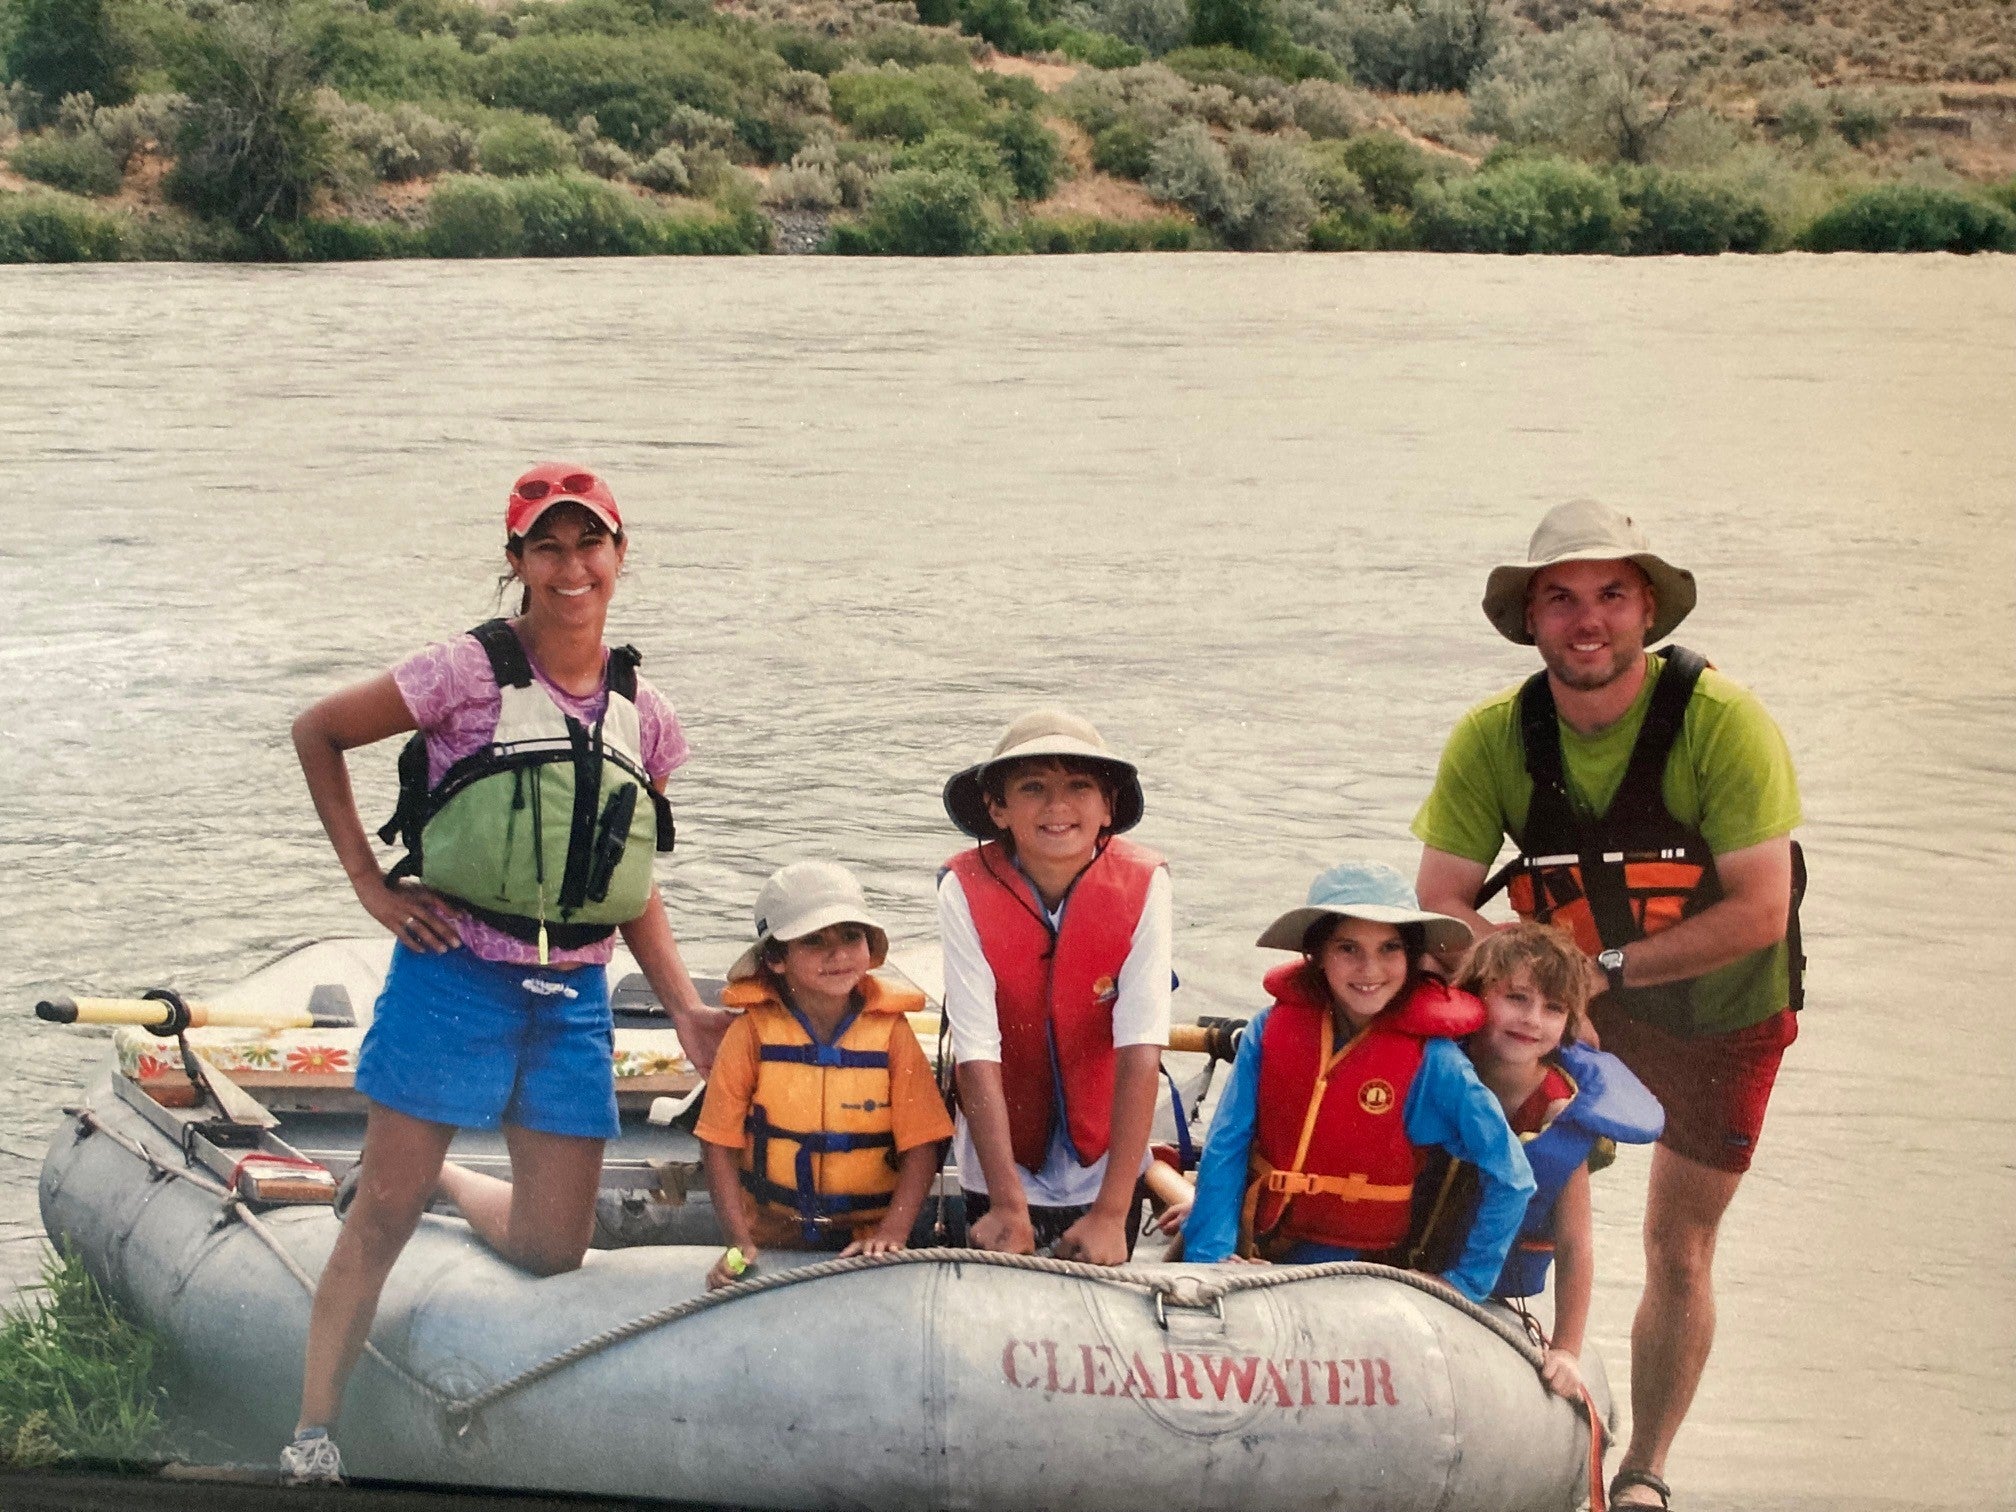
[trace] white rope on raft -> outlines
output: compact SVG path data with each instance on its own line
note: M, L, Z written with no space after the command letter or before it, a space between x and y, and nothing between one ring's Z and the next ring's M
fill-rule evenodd
M1222 1277L1155 1274L1129 1266L1105 1267L1078 1261L950 1247L932 1247L833 1259L755 1276L610 1327L472 1396L453 1399L367 1342L367 1355L444 1414L459 1433L466 1433L479 1412L508 1396L619 1343L714 1308L771 1290L850 1273L901 1265L942 1264L1023 1270L1138 1290L1164 1304L1192 1310L1221 1306L1225 1296L1339 1276L1378 1278L1404 1285L1433 1297L1485 1326L1537 1370L1543 1356L1521 1327L1466 1298L1436 1277L1368 1261L1339 1261L1313 1265L1258 1268ZM99 1132L144 1161L159 1177L185 1180L219 1199L225 1220L236 1217L267 1246L311 1297L317 1284L240 1195L192 1171L166 1165L142 1145L104 1124L88 1108L76 1112L81 1131Z

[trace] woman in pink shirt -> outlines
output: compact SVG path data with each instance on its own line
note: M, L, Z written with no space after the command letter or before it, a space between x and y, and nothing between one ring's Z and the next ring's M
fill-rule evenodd
M608 485L578 465L548 462L519 477L507 501L507 567L524 589L519 614L417 653L386 673L323 698L295 721L293 738L317 811L363 908L397 937L391 965L359 1058L356 1084L370 1104L354 1197L313 1299L300 1420L282 1463L295 1480L338 1480L341 1462L329 1433L391 1267L438 1191L500 1255L540 1275L577 1268L591 1237L603 1142L617 1133L606 965L620 931L699 1069L708 1069L729 1016L702 1004L682 960L650 870L651 851L671 846L663 783L688 752L673 709L636 671L636 653L603 645L606 614L628 544ZM418 749L402 761L402 828L416 856L383 874L357 810L343 753L415 729L424 740L425 792L418 791ZM456 1128L501 1128L511 1155L509 1183L446 1162Z

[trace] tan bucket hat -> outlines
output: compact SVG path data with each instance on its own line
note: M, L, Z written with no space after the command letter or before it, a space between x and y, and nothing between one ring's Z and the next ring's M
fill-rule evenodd
M997 838L1001 833L988 812L982 784L986 770L1002 763L1033 758L1066 756L1097 761L1111 770L1116 786L1110 832L1122 833L1140 823L1146 805L1135 765L1111 753L1097 729L1087 720L1055 707L1026 712L1010 724L988 759L957 772L945 785L943 799L948 816L964 833L983 841Z
M1646 536L1629 516L1595 500L1579 499L1551 508L1532 535L1526 563L1500 565L1492 569L1481 605L1487 617L1505 638L1522 645L1534 643L1526 628L1527 595L1533 575L1542 568L1559 562L1629 560L1646 573L1656 598L1655 617L1646 639L1652 646L1672 633L1696 604L1696 580L1690 571L1674 566L1651 551Z
M758 894L753 914L757 940L728 968L728 980L743 980L756 976L763 946L772 940L787 941L799 939L838 923L857 923L868 931L871 967L883 965L888 953L887 932L869 911L861 883L844 867L828 861L806 861L791 864L773 873Z
M1257 946L1301 952L1310 926L1325 917L1348 917L1388 925L1418 924L1424 927L1428 949L1438 952L1466 949L1472 940L1470 928L1458 919L1420 909L1413 887L1393 868L1377 863L1341 863L1318 875L1309 887L1306 905L1283 913L1258 937Z

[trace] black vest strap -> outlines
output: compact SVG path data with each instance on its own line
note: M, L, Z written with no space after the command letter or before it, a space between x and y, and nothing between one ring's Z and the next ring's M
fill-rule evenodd
M499 686L526 687L533 681L532 669L521 642L507 620L494 618L475 627L469 632L483 648L489 660L492 672Z

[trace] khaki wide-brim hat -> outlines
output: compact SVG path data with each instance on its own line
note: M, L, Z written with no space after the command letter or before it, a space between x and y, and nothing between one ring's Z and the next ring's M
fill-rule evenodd
M1534 641L1526 626L1528 593L1533 575L1543 568L1559 562L1629 560L1639 567L1651 582L1655 597L1655 617L1647 635L1647 645L1654 645L1672 633L1696 604L1696 581L1691 571L1675 566L1651 551L1645 534L1628 515L1595 500L1579 499L1555 507L1543 517L1530 542L1526 563L1498 565L1491 571L1482 603L1487 618L1508 640L1529 646Z
M871 968L884 964L889 946L886 930L869 911L861 885L845 867L826 861L808 861L791 864L773 873L757 896L754 912L756 941L728 968L728 980L743 980L757 975L763 946L773 940L786 942L812 935L834 924L853 923L862 926L869 935Z
M1468 926L1458 919L1420 909L1412 886L1394 869L1379 863L1343 863L1322 873L1310 884L1306 905L1282 913L1260 936L1256 943L1261 947L1301 952L1311 925L1327 917L1347 917L1396 926L1412 923L1423 927L1428 950L1439 953L1467 949L1473 937Z
M1113 754L1091 722L1061 709L1047 708L1028 712L1011 723L989 758L955 774L945 785L943 799L948 816L964 833L983 841L997 838L1001 833L988 812L983 785L987 769L1009 762L1050 757L1070 757L1096 761L1111 771L1115 786L1110 830L1117 835L1139 824L1146 805L1135 764Z

